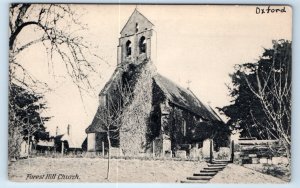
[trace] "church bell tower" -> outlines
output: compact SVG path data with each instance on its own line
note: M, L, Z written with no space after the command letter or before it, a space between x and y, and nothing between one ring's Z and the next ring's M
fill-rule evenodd
M136 9L134 11L123 28L120 33L121 35L119 39L118 52L118 60L117 58L118 65L125 64L131 64L129 63L139 64L145 61L149 60L154 61L156 57L156 50L153 48L156 48L156 43L154 39L156 37L153 27L154 25L143 15Z

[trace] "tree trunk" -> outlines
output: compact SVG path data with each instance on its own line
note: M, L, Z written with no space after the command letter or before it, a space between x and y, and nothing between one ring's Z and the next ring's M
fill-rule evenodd
M109 130L107 133L108 148L108 153L107 168L107 175L106 179L109 179L110 169L110 152L111 144Z
M27 146L27 153L29 159L30 149L30 135L28 133Z

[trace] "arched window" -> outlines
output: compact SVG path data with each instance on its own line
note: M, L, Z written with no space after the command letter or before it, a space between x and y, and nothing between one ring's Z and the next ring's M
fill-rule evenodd
M131 42L129 39L126 43L126 56L131 56L132 51L132 47Z
M140 54L143 53L147 52L146 51L146 38L143 36L142 36L139 41L139 50Z

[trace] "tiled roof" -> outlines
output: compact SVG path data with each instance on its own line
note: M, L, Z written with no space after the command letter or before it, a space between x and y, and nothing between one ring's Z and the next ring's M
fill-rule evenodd
M190 111L198 115L207 120L221 120L209 106L205 105L188 89L183 88L179 86L170 80L163 76L159 74L153 77L153 78L155 82L162 90L163 91L170 102L180 107Z

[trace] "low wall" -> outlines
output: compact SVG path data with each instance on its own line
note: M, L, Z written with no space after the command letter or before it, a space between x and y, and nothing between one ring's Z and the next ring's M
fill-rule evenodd
M234 163L241 164L274 164L285 163L286 159L285 160L284 152L282 152L282 146L278 140L247 140L243 139L236 142L234 146Z

